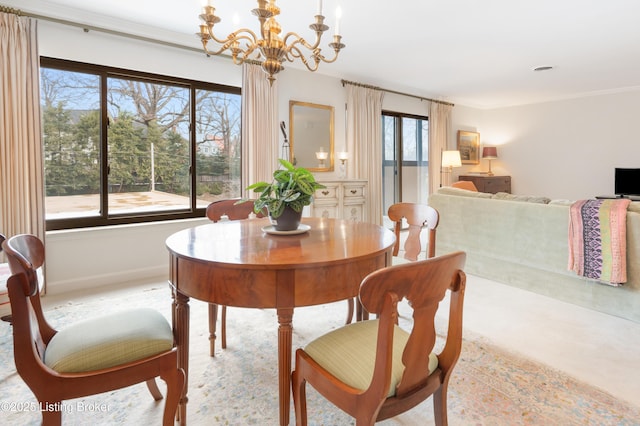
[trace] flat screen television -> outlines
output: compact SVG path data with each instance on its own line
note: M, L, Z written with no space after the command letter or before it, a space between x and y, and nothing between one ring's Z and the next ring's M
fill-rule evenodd
M619 196L627 196L629 195L640 196L640 168L615 168L615 178L614 182L615 190L615 194Z

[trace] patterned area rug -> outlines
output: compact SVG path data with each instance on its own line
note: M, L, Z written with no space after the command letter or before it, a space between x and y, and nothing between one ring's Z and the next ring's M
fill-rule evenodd
M449 389L449 421L451 425L503 426L524 425L640 425L640 408L629 405L596 388L589 386L548 367L500 349L479 337L465 333L462 356L453 374ZM278 416L276 355L277 347L277 322L274 310L228 308L228 349L222 350L218 344L215 358L209 358L208 351L207 311L206 303L191 300L191 335L188 419L190 425L278 425ZM63 425L142 425L161 424L163 401L154 402L143 383L125 389L64 403ZM56 327L107 311L142 305L154 307L170 318L170 293L168 287L158 285L91 299L79 299L47 309L48 320ZM38 425L41 420L34 397L15 371L10 325L0 323L0 425ZM319 335L342 325L346 311L346 302L298 309L294 314L294 349ZM332 426L353 424L353 420L328 403L308 387L309 424ZM432 401L430 399L409 412L379 424L384 425L433 425ZM408 326L406 306L402 306L401 325ZM443 327L443 320L439 318L438 327Z

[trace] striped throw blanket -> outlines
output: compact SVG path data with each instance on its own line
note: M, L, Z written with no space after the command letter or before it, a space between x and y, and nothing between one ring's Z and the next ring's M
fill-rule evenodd
M631 200L625 199L608 199L604 200L583 200L573 203L570 209L569 238L569 269L579 275L611 285L618 286L627 281L626 266L626 210Z

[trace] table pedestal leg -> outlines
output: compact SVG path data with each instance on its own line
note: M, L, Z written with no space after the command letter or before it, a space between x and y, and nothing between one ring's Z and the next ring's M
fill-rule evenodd
M187 423L187 408L188 396L187 398L188 382L189 352L189 319L190 315L189 298L174 289L173 290L174 303L173 322L174 336L178 350L178 367L183 369L185 376L185 382L184 389L178 407L178 411L176 417L180 425L185 426Z
M278 365L279 379L280 425L285 426L289 424L290 401L290 391L292 352L292 324L293 308L279 308L277 311L279 325L278 334Z

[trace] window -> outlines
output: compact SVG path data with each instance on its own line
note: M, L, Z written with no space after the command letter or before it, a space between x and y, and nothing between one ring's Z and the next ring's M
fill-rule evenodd
M45 210L48 230L195 217L202 217L206 206L216 199L240 197L241 192L240 130L241 104L240 89L200 82L41 57L41 98L45 167Z
M383 157L382 171L383 175L383 215L385 215L390 205L399 202L413 202L426 204L428 195L428 121L427 117L416 116L385 111L382 115Z

